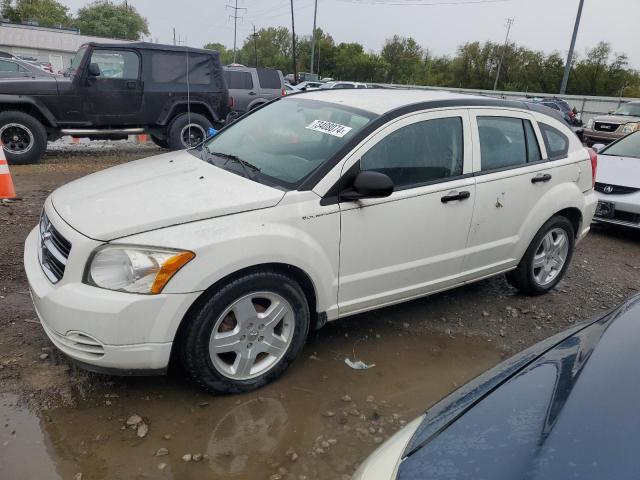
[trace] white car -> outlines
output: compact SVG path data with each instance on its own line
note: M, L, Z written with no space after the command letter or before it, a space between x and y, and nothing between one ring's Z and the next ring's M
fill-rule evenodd
M323 90L326 89L364 89L368 88L367 83L344 81L329 81L318 87Z
M56 189L46 200L40 224L26 239L24 263L35 307L48 337L64 353L92 370L132 373L164 372L174 351L197 384L213 392L241 392L256 388L276 379L301 352L310 329L321 327L324 322L416 298L507 272L512 283L527 294L542 294L553 288L565 273L576 243L587 234L597 202L592 179L596 160L561 121L522 103L427 91L362 89L310 92L281 98L243 117L194 150L163 154L101 171Z
M637 131L607 146L601 145L594 145L600 158L595 189L599 200L594 220L599 223L611 224L640 229L640 131Z

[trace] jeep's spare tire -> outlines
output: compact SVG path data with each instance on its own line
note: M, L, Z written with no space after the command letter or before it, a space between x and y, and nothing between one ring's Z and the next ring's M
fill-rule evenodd
M204 116L196 113L184 113L179 115L171 122L167 139L170 148L174 150L180 150L193 147L200 143L209 136L209 129L213 127L212 123Z
M47 134L43 125L34 117L26 113L19 111L5 111L0 113L0 136L8 163L13 165L38 163L40 159L46 150L47 142Z

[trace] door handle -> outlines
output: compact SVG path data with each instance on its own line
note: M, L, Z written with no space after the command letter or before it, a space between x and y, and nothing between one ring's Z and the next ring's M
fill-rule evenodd
M550 174L539 174L537 175L531 179L531 183L533 184L550 181L552 179L552 175Z
M251 95L252 96L256 95L256 92L251 91L247 93L249 94L247 95Z
M137 87L137 82L133 81L127 81L126 84L127 88L132 89L138 88Z
M441 202L443 203L447 203L453 201L463 200L467 199L471 196L469 191L463 191L457 192L453 191L455 192L451 192L445 196L441 197Z

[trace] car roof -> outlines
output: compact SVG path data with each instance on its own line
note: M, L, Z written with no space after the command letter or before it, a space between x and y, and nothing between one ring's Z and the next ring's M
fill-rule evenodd
M219 56L219 52L215 50L193 48L193 47L178 46L145 42L133 42L111 43L89 42L83 45L89 45L102 48L125 49L139 49L148 50L169 51L185 53L183 52L206 54Z
M451 101L453 106L463 106L468 102L470 106L497 106L507 108L516 108L533 110L523 102L500 100L489 97L419 89L329 89L304 92L300 98L305 98L333 103L370 112L375 114L382 115L401 108L424 103L440 104ZM435 108L436 104L431 106Z

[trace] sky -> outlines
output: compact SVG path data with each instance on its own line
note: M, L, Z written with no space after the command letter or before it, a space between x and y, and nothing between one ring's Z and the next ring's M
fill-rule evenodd
M380 51L385 40L396 34L413 37L418 43L435 55L454 54L458 46L468 41L485 41L504 42L507 17L515 18L509 39L519 45L549 53L556 50L566 57L580 0L318 0L317 26L332 35L336 42L360 42L367 50ZM150 39L164 43L172 43L174 26L178 37L191 46L200 47L209 42L218 42L233 47L233 10L226 5L234 5L235 0L127 0L148 20L151 32ZM636 41L640 22L640 0L586 0L575 51L583 57L587 48L594 46L601 40L611 43L615 52L626 53L633 68L640 69L640 42ZM237 0L240 6L237 39L239 49L254 26L258 29L271 26L291 26L290 0ZM314 0L293 0L297 35L310 35L313 24ZM60 0L74 11L87 3L80 0Z

